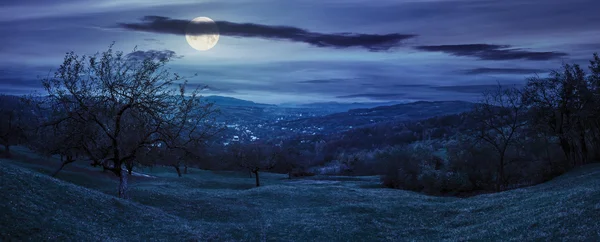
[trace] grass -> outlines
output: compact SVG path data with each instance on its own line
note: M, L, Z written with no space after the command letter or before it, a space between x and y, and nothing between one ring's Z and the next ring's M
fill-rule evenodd
M320 176L288 180L285 175L263 173L261 177L263 186L258 188L252 187L254 180L247 173L231 172L215 172L191 169L189 174L179 179L173 169L155 169L148 173L158 178L132 178L130 186L131 200L115 199L117 180L110 174L88 167L86 163L70 165L55 178L47 176L58 166L58 160L39 157L22 150L13 160L0 159L0 240L117 241L438 241L573 240L599 241L600 234L600 165L584 167L541 185L494 194L488 194L467 198L433 197L412 192L379 188L377 177Z

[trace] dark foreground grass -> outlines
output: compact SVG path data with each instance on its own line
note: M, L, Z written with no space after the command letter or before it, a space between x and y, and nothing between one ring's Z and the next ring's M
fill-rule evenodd
M433 197L405 191L377 188L378 178L321 177L287 180L286 175L262 174L264 187L252 188L253 180L247 173L203 171L192 169L190 173L179 179L171 169L156 169L151 174L157 178L133 178L129 201L115 198L117 182L111 175L84 166L68 168L55 179L47 176L54 168L56 161L51 159L41 163L39 159L24 160L0 160L0 238L37 241L46 240L72 241L361 241L516 240L579 240L600 241L600 166L594 165L579 169L542 185L495 194L482 195L469 198L451 198Z

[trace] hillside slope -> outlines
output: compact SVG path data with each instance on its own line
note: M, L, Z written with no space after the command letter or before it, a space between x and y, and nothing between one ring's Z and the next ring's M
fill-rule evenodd
M600 164L584 167L541 185L499 193L465 198L433 197L406 191L378 188L378 177L318 177L288 180L282 175L265 173L261 175L264 187L252 188L253 179L244 173L204 171L193 169L184 178L177 178L173 171L160 169L153 174L159 178L140 180L131 186L132 201L117 199L110 195L115 187L106 187L104 193L59 180L24 168L20 162L2 160L0 167L0 239L80 241L166 241L206 241L212 238L218 241L403 241L476 240L480 241L533 240L575 240L598 241L600 236Z
M198 240L204 237L201 230L196 229L192 230L187 226L187 221L168 214L158 209L113 197L100 192L88 189L10 164L6 161L0 160L0 207L0 240L61 241L103 241L146 240L150 238L158 240Z

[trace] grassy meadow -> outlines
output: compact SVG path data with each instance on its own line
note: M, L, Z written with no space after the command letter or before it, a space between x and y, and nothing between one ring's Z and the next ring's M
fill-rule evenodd
M59 165L58 159L41 157L22 149L15 149L15 156L10 159L0 159L0 241L264 241L498 241L549 240L600 241L600 165L588 165L541 185L494 194L487 194L466 198L434 197L406 191L380 188L378 177L319 176L299 179L287 179L287 175L266 173L261 174L261 187L256 188L248 172L217 172L192 169L180 179L172 167L137 170L154 178L133 176L130 180L129 200L115 198L118 180L113 174L91 167L85 162L68 165L55 179L49 176Z

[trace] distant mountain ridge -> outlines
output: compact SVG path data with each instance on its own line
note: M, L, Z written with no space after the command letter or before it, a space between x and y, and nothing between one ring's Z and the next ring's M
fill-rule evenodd
M313 108L324 109L328 110L332 112L344 112L348 111L352 109L367 108L372 108L380 106L387 106L406 103L408 102L397 101L383 102L368 102L360 103L362 102L345 103L337 102L333 101L331 102L320 102L301 104L283 104L280 106L303 108Z
M209 96L204 96L203 99L209 102L212 102L220 106L256 107L269 107L290 108L313 109L318 109L327 111L330 113L345 112L353 109L368 108L372 108L382 106L388 106L407 103L407 102L398 101L382 102L366 102L362 103L358 102L349 103L333 102L321 102L297 104L298 103L283 103L278 105L272 104L266 104L230 97L214 95Z
M425 119L433 117L460 113L472 110L474 103L463 101L420 101L416 102L386 106L381 106L372 108L352 109L346 112L336 113L319 117L313 117L284 122L280 123L283 126L294 128L307 127L314 126L323 128L326 132L337 132L372 124L383 122L392 121L414 120Z
M231 97L221 96L211 95L213 96L206 96L202 97L205 101L212 102L216 104L216 105L225 106L234 106L255 107L277 107L277 105L269 104L256 103L256 102L245 100L240 99Z

